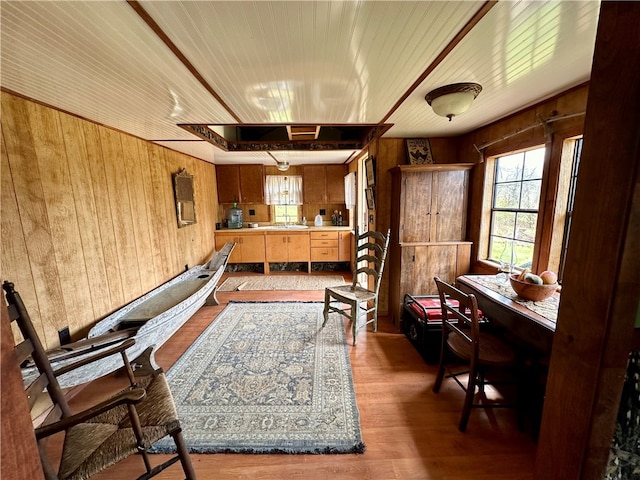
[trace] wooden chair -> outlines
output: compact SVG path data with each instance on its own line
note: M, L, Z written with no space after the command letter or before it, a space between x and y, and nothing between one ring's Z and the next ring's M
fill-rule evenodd
M45 476L49 480L58 479L79 480L88 478L127 457L138 452L143 459L146 472L139 479L151 478L172 464L180 461L187 480L196 478L183 438L172 396L163 372L159 369L148 376L136 379L124 351L135 343L134 339L129 339L116 346L112 346L88 359L84 358L54 371L48 359L23 302L13 284L5 281L3 285L7 301L10 321L16 321L25 340L16 346L20 364L31 356L40 374L26 389L29 407L33 408L41 395L49 395L52 407L41 425L34 429ZM122 356L131 386L113 397L79 413L72 413L56 377L76 368L115 353ZM147 452L148 447L168 434L174 439L178 452L162 464L152 467ZM59 466L56 470L47 455L46 438L61 432L66 432Z
M486 375L488 370L498 369L515 370L518 364L517 354L511 346L493 334L480 330L480 326L477 301L474 295L465 293L435 277L434 279L438 289L442 311L442 342L439 367L433 391L438 394L446 373L448 378L453 378L466 393L459 427L459 431L465 431L472 408L517 407L517 403L490 402L485 395L484 385L502 383L517 383L517 379L507 382L488 381ZM459 363L450 363L451 353L468 364L468 368L459 371ZM458 377L464 375L468 375L467 385L463 384ZM479 394L478 402L474 402L477 389Z
M325 291L323 328L327 322L330 313L336 312L350 319L352 323L352 342L355 347L357 339L357 330L371 323L373 324L373 332L377 331L378 299L390 237L390 229L386 235L379 232L371 231L359 235L356 229L355 240L355 264L353 270L353 280L351 285L344 285L326 288ZM358 278L361 273L365 273L374 282L371 290L359 285ZM359 320L364 315L364 321ZM372 314L371 320L368 315ZM342 305L347 305L346 309Z

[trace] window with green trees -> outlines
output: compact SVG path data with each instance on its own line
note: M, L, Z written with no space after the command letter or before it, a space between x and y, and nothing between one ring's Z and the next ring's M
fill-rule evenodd
M545 152L544 147L525 151L496 158L495 164L489 244L489 259L509 263L518 268L529 268L532 263L536 234Z

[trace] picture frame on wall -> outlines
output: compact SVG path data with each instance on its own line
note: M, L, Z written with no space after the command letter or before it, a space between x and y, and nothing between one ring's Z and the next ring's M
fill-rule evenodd
M375 159L372 157L370 157L365 160L366 180L368 187L373 187L375 184Z
M410 165L418 165L433 164L434 161L429 139L425 138L420 138L416 139L406 139L407 157Z
M367 206L369 210L375 210L375 208L374 189L372 187L368 187L365 191L366 196Z

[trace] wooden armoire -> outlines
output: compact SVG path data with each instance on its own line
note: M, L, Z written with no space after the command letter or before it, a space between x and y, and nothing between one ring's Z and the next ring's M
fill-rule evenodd
M470 266L471 242L466 241L466 227L469 175L472 164L456 164L402 165L392 168L391 234L389 258L390 292L390 309L397 331L401 331L402 302L406 293L417 295L437 294L437 288L433 279L435 275L445 282L453 283L458 275L468 273Z

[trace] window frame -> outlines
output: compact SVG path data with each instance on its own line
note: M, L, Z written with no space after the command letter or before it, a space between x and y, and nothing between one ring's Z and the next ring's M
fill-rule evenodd
M277 205L273 204L271 207L272 212L271 212L274 223L293 224L297 224L301 222L301 205L293 204L287 205L289 204ZM292 214L293 216L285 220L282 215L278 215L278 209L282 209L295 211L295 214Z
M540 201L538 211L538 219L531 270L537 272L545 270L559 271L560 260L566 215L567 200L575 143L583 134L582 129L578 124L558 130L546 137L545 143L535 142L529 144L522 142L511 148L505 144L502 148L491 151L484 161L483 185L476 261L480 262L479 271L491 272L499 269L499 264L489 259L489 242L495 163L496 159L507 155L546 146Z
M546 153L546 148L543 146L523 150L494 157L493 166L494 172L492 185L491 186L492 194L489 229L489 234L487 256L487 260L498 263L502 260L511 264L516 260L513 255L513 244L518 242L530 245L532 249L531 258L531 264L533 262L537 232L539 224L538 220L540 213L540 201L542 197L542 184L544 173L544 160ZM517 156L522 154L522 169L518 179L513 179L498 182L497 178L499 161L508 157ZM496 206L496 200L498 192L498 186L508 184L519 184L519 190L518 207L500 207ZM531 241L519 239L516 231L518 224L517 219L519 214L535 214L536 218L533 239ZM495 225L496 213L514 213L514 218L513 231L511 236L500 235L493 231ZM536 208L526 208L522 207L522 202L524 185L530 182L540 182L540 191ZM525 167L528 153L542 150L542 167L540 171L540 175L533 178L525 178ZM512 246L510 258L490 258L493 241L500 238L505 239L506 243L511 243Z

